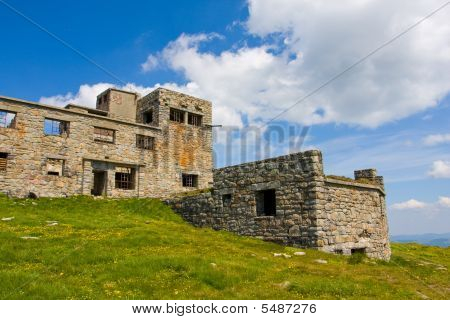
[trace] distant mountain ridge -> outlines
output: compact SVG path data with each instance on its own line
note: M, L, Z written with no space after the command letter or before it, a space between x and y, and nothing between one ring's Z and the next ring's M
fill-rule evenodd
M390 236L391 242L399 242L403 243L412 242L418 243L426 245L444 247L450 247L450 233L439 234L427 233L428 234L406 235L400 235Z

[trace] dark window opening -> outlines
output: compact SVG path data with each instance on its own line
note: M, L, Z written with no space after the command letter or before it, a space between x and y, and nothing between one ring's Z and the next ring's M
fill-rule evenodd
M16 113L11 112L7 111L0 110L0 128L15 128L16 124Z
M182 183L183 187L197 187L198 185L198 175L187 174L183 174L182 177Z
M202 124L202 117L201 115L191 114L193 113L188 113L188 124L196 126L201 126Z
M0 153L0 171L6 171L7 167L7 163L8 153Z
M134 189L135 169L131 168L123 167L116 167L115 178L115 188L119 189L132 190Z
M94 127L94 140L103 142L114 143L115 141L115 130L97 127Z
M170 120L175 122L184 123L184 113L183 111L171 108L170 111Z
M222 198L223 206L230 206L231 204L232 199L232 195L230 194L224 194L223 196L222 194Z
M62 176L64 171L64 160L60 159L52 159L48 158L46 163L47 169L47 175L58 176Z
M44 133L47 135L68 135L69 131L69 122L59 120L47 119L47 117L44 121Z
M351 249L351 253L352 255L355 254L365 254L365 248L353 248L355 249Z
M143 120L144 124L151 124L153 121L153 113L150 109L150 111L147 111L143 113Z
M276 214L276 193L274 189L270 189L266 190L256 191L256 203L257 215L260 216L275 216Z
M336 254L342 255L343 254L343 250L341 249L337 249L334 251L335 253Z
M136 135L136 146L139 148L150 150L153 150L154 148L154 137L141 135Z

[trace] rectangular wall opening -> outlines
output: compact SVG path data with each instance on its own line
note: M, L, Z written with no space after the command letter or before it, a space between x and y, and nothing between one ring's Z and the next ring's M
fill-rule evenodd
M172 108L170 110L170 120L176 122L180 123L184 123L184 111L179 110Z
M69 132L69 122L59 120L49 119L46 118L44 121L44 134L48 135L63 136L68 136Z
M188 113L188 124L190 125L197 126L201 126L202 124L202 117L201 115L197 115L192 113Z
M182 186L185 187L197 187L198 185L198 175L188 174L182 174Z
M225 194L223 195L222 196L222 202L224 207L229 206L231 205L232 197L232 195L230 194Z
M2 110L0 110L0 128L15 128L16 124L16 113L11 112Z
M274 189L269 189L265 190L257 191L255 197L256 195L256 203L257 215L260 216L275 216L276 214L276 190Z
M47 175L58 176L62 176L64 171L64 160L60 159L54 159L48 158L46 164Z
M98 127L94 127L94 140L100 142L115 143L115 130L111 129L104 128Z
M153 150L154 148L154 142L155 138L154 137L141 135L137 134L139 135L136 135L136 145L137 147L142 149Z
M120 189L129 190L133 190L135 187L135 182L134 184L135 176L135 170L134 168L122 167L116 167L115 178L115 188Z
M153 121L153 112L152 110L148 110L143 113L143 123L146 124L151 124Z
M0 171L6 171L7 167L7 165L8 153L2 153L4 152L0 153Z
M107 177L107 172L105 171L93 171L94 177L93 181L94 179L93 187L91 191L91 194L95 196L102 196L106 195Z
M352 256L354 254L365 254L366 252L365 253L366 249L364 248L353 248L352 250L351 248L351 252Z

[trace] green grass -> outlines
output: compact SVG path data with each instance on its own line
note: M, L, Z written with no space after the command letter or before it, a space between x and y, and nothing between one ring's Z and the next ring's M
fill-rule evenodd
M391 262L374 261L363 257L347 257L327 254L313 250L305 250L306 256L274 257L274 252L292 254L297 249L204 228L195 228L184 221L158 200L147 199L113 200L96 200L86 197L57 199L19 200L0 197L0 217L16 217L10 221L0 221L0 299L426 299L450 299L449 249L408 244L394 244ZM326 259L328 264L318 264L315 259ZM48 227L48 221L59 221L58 225ZM37 239L22 239L23 236L39 237Z

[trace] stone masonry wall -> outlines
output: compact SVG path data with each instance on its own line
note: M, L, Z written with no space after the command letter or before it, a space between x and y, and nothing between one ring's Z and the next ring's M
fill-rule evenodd
M365 181L371 179L373 183L362 183L358 180L346 181L327 178L323 173L322 158L320 151L308 151L281 157L214 170L214 185L210 192L195 195L172 198L167 202L187 220L197 226L207 226L217 229L225 229L241 235L253 236L266 240L295 246L315 248L327 252L347 254L358 251L363 251L372 258L389 259L390 255L384 194L383 186L379 184L380 177L364 177ZM275 189L276 211L274 216L257 216L258 191Z
M107 171L106 195L113 197L166 197L175 193L210 187L212 180L212 129L206 125L211 124L211 104L203 100L163 89L159 89L149 95L157 97L159 123L149 125L117 118L91 114L84 110L58 108L0 96L0 110L17 113L15 128L0 128L0 152L8 154L6 171L0 171L0 191L19 197L26 197L31 191L39 196L53 197L82 194L91 194L94 180L93 170ZM172 106L179 108L196 109L199 105L205 104L200 112L204 118L203 125L199 127L186 124L173 123L169 120L169 108L164 107L168 96ZM121 166L135 169L135 186L133 190L119 189L115 187L115 173ZM44 135L44 118L69 121L69 134L60 136ZM115 143L100 142L94 139L94 126L115 130ZM64 170L62 176L47 175L47 163L52 159L64 160ZM154 137L155 145L153 151L136 147L136 134ZM199 175L198 187L182 187L182 173L194 173ZM160 96L160 92L164 92L164 102ZM181 149L185 154L180 154Z

